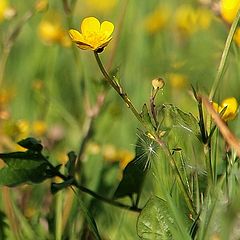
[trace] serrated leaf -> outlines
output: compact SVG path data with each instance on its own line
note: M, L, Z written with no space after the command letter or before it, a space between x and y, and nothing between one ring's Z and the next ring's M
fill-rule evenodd
M175 106L174 106L170 104L168 105L164 105L164 111L166 111L173 122L174 125L180 127L196 136L197 138L201 140L201 135L199 125L197 119L190 113L186 113L181 110Z
M157 197L152 197L147 203L141 212L138 218L137 223L137 232L140 238L144 240L153 240L151 239L160 240L168 240L173 239L170 230L171 226L169 226L174 224L174 221L169 212L167 202Z
M51 193L54 194L63 189L69 187L67 186L71 186L74 181L74 179L70 179L68 180L67 180L61 183L52 183L51 186Z
M11 187L24 183L39 183L45 180L45 179L49 178L49 175L47 174L48 170L48 164L46 163L42 163L42 164L36 167L34 167L26 169L22 168L20 169L18 168L16 169L8 167L3 167L5 168L0 169L0 185L5 185Z
M29 138L24 139L18 142L18 145L22 146L22 147L32 151L41 152L43 148L43 147L40 142L41 141L39 141L34 138L29 137Z
M142 187L145 177L150 165L150 160L152 152L147 148L150 147L154 148L154 144L153 140L149 139L145 134L140 134L136 144L135 154L135 158L130 162L128 164L125 168L123 172L123 176L121 181L119 184L117 189L114 194L114 198L119 198L127 196L131 197L134 193L138 195L141 191Z

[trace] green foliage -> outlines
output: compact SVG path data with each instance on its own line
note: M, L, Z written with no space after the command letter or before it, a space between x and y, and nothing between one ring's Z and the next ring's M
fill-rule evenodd
M138 218L137 225L137 231L140 238L144 240L150 240L154 239L159 240L168 240L173 239L172 236L170 229L172 228L174 224L174 220L172 216L170 215L167 203L163 200L157 197L153 197L148 200L148 201L142 211Z
M164 116L171 120L171 127L178 127L183 129L197 137L201 142L201 135L199 126L198 122L194 116L190 113L186 113L181 110L177 107L171 104L164 104L159 112L160 118L162 113L164 113Z
M63 240L94 239L128 240L140 238L145 240L158 239L192 239L196 240L215 239L239 239L240 164L235 152L222 136L204 106L201 98L208 95L210 100L218 102L227 97L234 96L239 102L239 79L240 71L238 34L233 38L240 16L240 12L231 26L216 18L221 14L212 1L208 1L206 9L202 1L157 1L100 1L99 6L92 1L49 1L49 6L44 6L45 1L27 0L25 5L15 0L11 0L6 10L0 8L0 152L1 163L0 174L0 239L18 240L33 239ZM68 39L67 32L70 28L79 29L79 21L88 15L114 22L115 30L113 37L97 62L93 61L93 53L80 51L76 46L65 44ZM239 117L227 124L232 133L239 138ZM165 84L156 90L156 82L150 82L154 76L163 76ZM135 133L137 128L142 128L137 139L134 158L131 145L135 140ZM17 142L26 150L14 152L15 142L29 135L33 136ZM195 100L189 93L191 85ZM47 8L40 10L35 9L37 3L38 7ZM102 9L108 5L109 9Z
M19 145L24 147L28 149L27 151L23 152L14 152L10 153L0 154L0 158L5 162L7 166L0 169L0 184L12 187L24 183L39 183L50 177L52 177L51 172L51 166L45 157L41 154L42 146L39 142L32 138L28 138L30 139L25 139L19 142Z
M133 198L133 194L136 194L138 199L141 193L142 188L144 183L145 177L150 167L154 152L157 149L153 149L156 147L156 143L151 139L149 137L142 133L140 133L137 142L136 141L135 155L134 159L128 163L123 172L123 176L121 181L118 186L114 194L114 198L119 198L123 197L128 196L132 199ZM136 199L135 205L137 205L137 201Z

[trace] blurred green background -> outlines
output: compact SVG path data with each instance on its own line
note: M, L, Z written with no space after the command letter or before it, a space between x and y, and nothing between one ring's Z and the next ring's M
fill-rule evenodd
M107 92L105 100L96 117L93 120L92 135L86 146L82 164L83 183L90 188L104 195L111 197L120 179L123 166L133 158L137 129L139 125L123 101L110 89L105 85L92 52L80 50L70 42L67 32L70 28L79 29L81 21L86 17L91 16L114 23L115 29L112 40L100 56L108 69L116 72L118 78L136 107L140 111L143 104L149 101L152 78L161 77L165 80L165 86L157 98L158 103L172 103L185 111L197 116L197 108L191 92L191 85L205 95L209 94L218 66L229 28L219 16L218 8L211 5L211 1L181 0L160 1L156 0L145 1L131 0L106 0L102 1L90 0L51 0L45 8L45 1L37 1L0 0L0 139L0 152L13 151L20 148L15 143L26 136L33 136L41 140L46 148L46 152L54 163L66 163L66 154L71 150L78 152L83 138L87 130L92 107L97 103L99 95L103 90ZM53 239L51 220L54 215L54 204L55 198L51 196L48 183L36 186L24 186L14 189L2 189L1 211L7 216L7 222L10 226L7 239L20 239L24 236L30 239ZM103 204L84 196L84 197L95 217L101 234L107 239L138 239L135 228L137 215ZM232 96L240 100L239 83L240 66L238 41L236 39L231 48L226 70L217 92L215 101L220 102L224 98ZM80 223L75 220L77 204L69 190L64 196L64 223L65 239L79 239L74 233L82 231ZM240 136L240 129L235 127L239 124L239 117L229 126L235 129L235 134ZM144 199L152 195L153 184L148 182L150 190L143 193ZM156 180L158 186L160 180ZM156 185L154 191L158 191ZM123 200L128 203L128 199Z

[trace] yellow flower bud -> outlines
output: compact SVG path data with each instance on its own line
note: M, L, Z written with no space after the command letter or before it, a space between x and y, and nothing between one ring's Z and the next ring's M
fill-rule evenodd
M152 80L152 85L155 90L158 89L162 89L164 87L165 83L163 79L161 78L156 78Z

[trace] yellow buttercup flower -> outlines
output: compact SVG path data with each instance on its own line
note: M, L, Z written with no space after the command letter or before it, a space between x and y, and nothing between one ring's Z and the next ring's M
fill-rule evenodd
M212 103L213 107L218 113L222 114L221 117L225 122L235 119L237 115L238 108L238 104L237 100L233 97L229 98L227 98L223 100L220 106L218 104L214 102Z
M83 20L83 21L81 25L81 33L78 31L73 29L69 30L69 34L73 42L76 43L79 48L83 50L92 50L97 52L101 52L108 44L112 38L111 35L112 34L114 29L114 25L111 22L105 21L100 24L99 20L94 17L88 17Z
M221 0L220 5L220 12L223 19L227 22L231 24L233 21L236 15L238 10L240 7L240 0Z

